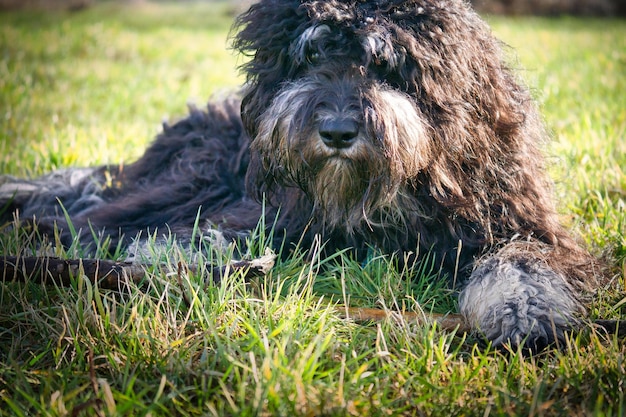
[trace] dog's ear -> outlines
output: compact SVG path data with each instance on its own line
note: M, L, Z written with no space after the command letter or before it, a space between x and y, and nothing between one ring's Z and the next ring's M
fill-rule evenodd
M256 135L256 121L259 116L258 112L266 106L271 95L279 89L282 82L291 79L297 68L289 53L290 44L293 40L298 38L303 31L308 18L306 12L297 0L261 0L251 6L249 10L238 17L233 27L232 47L245 57L246 61L240 66L240 70L246 74L247 89L242 104L242 115L246 129L252 138Z
M542 124L527 88L520 83L508 66L501 43L495 39L488 26L465 2L452 0L445 2L422 0L407 2L387 14L388 20L378 19L383 28L394 35L394 49L406 51L403 65L395 70L405 85L397 84L414 99L416 108L420 110L429 127L429 136L437 139L431 144L433 156L430 161L427 180L430 193L440 204L453 209L459 215L477 223L485 224L489 223L488 214L498 213L506 227L515 230L522 224L534 232L539 232L537 224L546 221L533 211L538 193L543 193L546 186L543 179L539 146L546 136Z

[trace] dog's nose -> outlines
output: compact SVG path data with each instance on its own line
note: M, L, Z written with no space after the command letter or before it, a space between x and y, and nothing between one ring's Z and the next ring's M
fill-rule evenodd
M354 120L346 119L329 119L324 121L320 124L319 131L319 135L326 146L339 149L350 147L354 143L359 131L359 126Z

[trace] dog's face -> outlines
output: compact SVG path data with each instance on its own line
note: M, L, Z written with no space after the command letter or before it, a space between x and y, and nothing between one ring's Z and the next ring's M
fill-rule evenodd
M464 116L478 122L492 116L476 114L487 101L482 87L485 58L476 59L463 51L465 41L472 47L484 37L488 49L492 41L479 19L461 3L425 1L261 1L239 19L241 30L235 39L235 47L252 58L243 66L249 77L241 114L252 139L252 174L258 192L271 192L274 187L298 187L308 196L318 217L329 227L341 226L350 231L407 211L407 196L429 179L424 173L441 163L442 153L459 152L467 134L458 120L445 124L465 107L474 112ZM440 193L450 192L456 185L440 174Z
M363 55L340 60L341 46L331 46L331 37L347 44L352 35L331 30L328 25L317 25L304 32L296 44L292 59L301 61L300 73L294 80L283 82L257 121L257 132L251 147L253 152L260 156L264 167L282 186L296 186L302 189L313 202L315 211L323 217L323 223L333 227L337 226L358 227L363 221L376 222L370 216L373 212L393 205L401 186L427 165L430 155L427 122L409 95L388 85L384 77L365 63L371 53L363 46Z

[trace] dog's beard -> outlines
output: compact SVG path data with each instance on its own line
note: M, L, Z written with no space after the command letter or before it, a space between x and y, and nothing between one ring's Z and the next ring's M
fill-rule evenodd
M311 162L308 169L298 176L304 180L299 182L299 186L305 191L314 204L314 210L321 218L323 224L331 228L343 227L350 232L362 226L363 221L372 222L371 215L377 208L372 205L380 206L391 203L392 198L387 189L388 185L376 181L386 170L380 159L369 157L366 152L359 153L353 152L351 157L339 156L317 156L306 160Z
M403 192L406 187L415 186L412 182L428 162L431 156L426 124L418 111L407 95L380 85L361 90L354 88L348 89L355 99L345 93L345 83L334 87L327 82L309 80L287 85L278 93L260 120L258 133L251 146L252 152L258 153L266 177L282 186L300 188L310 199L313 205L313 216L328 228L340 228L350 233L365 227L371 228L376 224L388 222L392 218L396 222L404 220L395 218L406 203ZM328 147L320 138L319 125L325 117L348 117L359 122L359 132L352 145L344 148Z

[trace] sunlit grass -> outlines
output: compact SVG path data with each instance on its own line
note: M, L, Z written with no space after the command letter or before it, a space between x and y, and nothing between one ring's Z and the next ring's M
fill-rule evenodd
M617 258L617 264L623 271L626 254L626 97L626 27L624 20L566 19L551 20L527 18L523 20L495 19L491 22L496 33L514 49L513 55L518 57L522 69L520 74L532 88L540 104L553 140L549 149L551 173L556 182L561 212L570 218L570 223L598 252L607 251Z
M201 105L211 95L226 89L235 89L242 82L237 71L237 56L225 49L230 18L224 17L227 7L219 4L213 8L196 6L189 12L178 6L153 6L148 4L124 10L110 5L74 15L46 15L10 14L1 16L0 41L2 56L0 60L0 155L0 172L33 176L61 166L112 163L135 160L141 154L146 145L159 131L161 120L183 116L187 101Z

